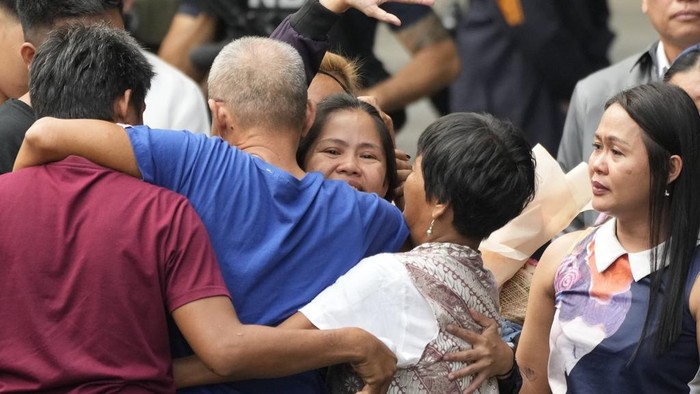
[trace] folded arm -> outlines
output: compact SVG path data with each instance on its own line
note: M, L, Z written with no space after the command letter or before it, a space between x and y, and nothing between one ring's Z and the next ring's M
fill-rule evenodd
M96 120L69 120L45 117L38 120L28 130L15 162L13 170L39 165L61 160L71 155L81 156L97 164L140 178L141 176L130 141L123 127L111 122Z

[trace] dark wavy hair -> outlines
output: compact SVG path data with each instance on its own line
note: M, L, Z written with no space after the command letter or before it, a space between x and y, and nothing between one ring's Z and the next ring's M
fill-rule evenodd
M137 111L143 111L145 107L145 98L154 74L150 64L141 52L139 45L126 31L101 24L88 26L78 24L63 27L52 31L44 43L37 51L29 71L29 86L32 105L37 117L50 116L69 119L87 118L113 121L114 115L113 109L114 101L128 89L132 90L131 101Z
M470 238L483 239L518 215L534 196L535 188L535 161L529 144L521 132L508 122L502 121L488 114L466 113L453 113L440 118L426 128L418 140L417 155L422 157L422 169L427 200L437 199L440 203L449 203L454 213L453 225L459 233Z
M353 96L346 93L341 93L325 97L318 105L315 120L307 135L301 141L297 151L297 161L300 167L305 170L305 162L311 148L320 135L322 130L326 123L329 116L338 111L345 110L360 110L365 112L371 117L375 124L375 128L380 139L386 160L385 183L388 187L387 192L383 197L388 201L392 201L395 196L394 190L398 185L398 179L393 141L390 134L379 113L372 105L360 100Z
M684 289L700 229L700 139L700 116L693 101L684 90L674 85L657 82L639 86L623 91L606 102L606 109L613 104L619 104L643 131L643 140L647 150L650 171L649 210L650 245L658 245L665 240L664 247L653 247L651 255L652 276L648 309L641 337L633 356L635 356L657 315L659 320L658 329L655 334L655 350L658 355L668 350L680 335L682 322ZM682 157L683 166L679 175L672 183L667 184L670 167L670 158L673 154ZM658 297L662 288L664 295L660 310L656 311ZM671 195L665 196L666 190Z

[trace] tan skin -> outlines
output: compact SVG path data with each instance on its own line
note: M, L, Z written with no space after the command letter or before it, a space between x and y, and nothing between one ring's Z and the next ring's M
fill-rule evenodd
M647 154L642 138L643 131L617 103L606 109L595 136L594 151L589 160L589 172L593 194L593 208L616 218L616 235L621 245L629 252L643 251L653 247L649 243L649 228L647 211L649 190L649 172ZM549 246L540 260L533 278L525 322L518 349L517 356L523 381L522 393L545 393L550 391L548 380L547 362L549 355L549 335L555 311L554 277L561 260L581 238L581 231L560 237ZM691 290L690 310L699 328L697 316L700 309L700 282L696 281ZM674 154L670 159L669 184L677 178L683 167L682 159ZM700 344L700 330L696 341Z
M669 82L680 87L688 93L695 103L700 112L700 67L694 66L693 69L683 72L679 72L673 75Z
M655 30L659 33L660 39L664 44L664 49L667 59L671 62L679 55L682 50L694 44L700 42L700 3L693 0L642 0L642 10L648 17Z
M4 53L0 60L0 94L0 105L9 98L17 98L26 93L28 76L27 68L24 64L20 55L20 48L24 40L21 26L19 20L2 6L0 6L0 53Z
M344 180L355 189L384 196L388 189L385 177L386 171L386 159L378 131L371 116L361 109L335 111L329 116L318 137L309 150L305 160L305 167L308 172L314 171L322 173L325 179Z

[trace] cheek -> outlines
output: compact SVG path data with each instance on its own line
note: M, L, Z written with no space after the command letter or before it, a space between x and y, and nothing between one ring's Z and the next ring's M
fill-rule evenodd
M385 177L386 173L386 167L382 164L369 164L364 166L363 171L368 182L375 186L375 188L382 188L386 189L385 185L386 183Z
M325 178L329 178L333 171L333 165L331 161L322 154L318 153L313 153L308 156L305 167L306 172L318 172L322 173Z

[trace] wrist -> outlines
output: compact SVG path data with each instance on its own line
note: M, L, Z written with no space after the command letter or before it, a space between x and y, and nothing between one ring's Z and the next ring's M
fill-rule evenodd
M336 0L319 0L320 4L329 10L337 14L345 13L350 7L344 1Z
M511 365L510 369L506 372L502 374L496 375L497 379L502 380L504 380L510 378L513 374L517 368L517 363L515 357L515 353L514 344L509 342L505 344L509 347L509 351L513 354L509 358L511 361Z

